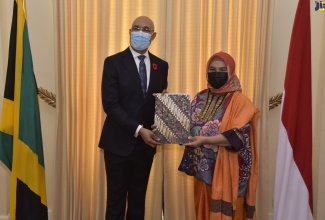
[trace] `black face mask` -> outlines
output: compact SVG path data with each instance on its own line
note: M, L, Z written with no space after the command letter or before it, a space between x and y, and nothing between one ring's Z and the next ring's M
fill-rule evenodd
M228 72L208 72L208 82L213 88L218 89L222 87L228 80Z

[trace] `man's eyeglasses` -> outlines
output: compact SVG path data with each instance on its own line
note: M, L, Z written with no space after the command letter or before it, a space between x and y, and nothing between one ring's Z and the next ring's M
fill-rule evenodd
M154 31L155 30L153 30L148 27L141 27L135 26L131 28L131 31L136 31L134 32L142 31L146 33L150 33Z

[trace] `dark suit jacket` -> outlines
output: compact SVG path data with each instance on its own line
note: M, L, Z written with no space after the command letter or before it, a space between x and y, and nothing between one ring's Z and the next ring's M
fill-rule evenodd
M150 53L149 54L151 66L150 76L150 80L147 92L146 98L143 97L141 86L140 78L136 64L129 47L126 50L106 58L104 64L102 80L102 102L104 110L107 115L103 128L99 143L99 147L112 153L121 156L127 156L131 154L136 144L140 144L145 145L140 136L136 138L134 135L137 128L141 123L146 128L150 129L154 121L155 98L152 94L161 92L167 88L168 63ZM144 146L155 154L155 149L147 145Z

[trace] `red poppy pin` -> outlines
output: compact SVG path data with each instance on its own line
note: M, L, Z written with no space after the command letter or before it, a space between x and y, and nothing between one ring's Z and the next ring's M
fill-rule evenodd
M154 70L157 70L158 67L157 64L153 63L152 66Z

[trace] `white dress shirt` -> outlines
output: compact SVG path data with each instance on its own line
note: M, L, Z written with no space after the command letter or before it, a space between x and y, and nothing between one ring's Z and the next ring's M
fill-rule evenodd
M148 50L143 54L141 54L133 50L133 49L130 45L129 49L130 48L132 54L136 64L138 71L139 73L139 69L140 59L139 60L138 56L143 55L146 57L144 60L146 66L147 80L147 90L148 88L148 87L150 79L150 69L151 71L150 64L150 60Z
M136 52L131 46L129 47L136 64L139 73L139 69L140 59L139 60L138 56L143 55L146 57L144 60L146 66L147 82L147 90L148 88L148 87L150 79L150 71L151 69L150 64L150 60L148 50L143 54ZM134 136L137 137L140 130L143 126L144 125L139 125L136 130Z

